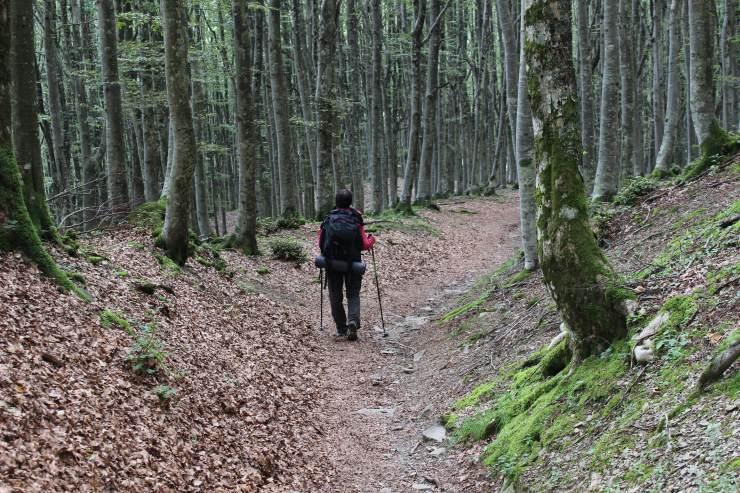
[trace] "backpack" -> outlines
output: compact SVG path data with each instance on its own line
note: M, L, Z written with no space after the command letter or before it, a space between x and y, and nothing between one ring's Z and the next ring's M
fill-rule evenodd
M320 247L321 252L327 259L353 262L361 260L362 239L360 228L362 224L362 219L358 212L349 209L335 209L329 213L322 224L323 232Z

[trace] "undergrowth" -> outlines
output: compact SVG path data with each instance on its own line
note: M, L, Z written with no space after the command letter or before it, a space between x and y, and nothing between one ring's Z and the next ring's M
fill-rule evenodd
M281 237L270 240L269 244L273 258L279 260L297 262L304 262L308 257L302 244L293 238L285 237Z

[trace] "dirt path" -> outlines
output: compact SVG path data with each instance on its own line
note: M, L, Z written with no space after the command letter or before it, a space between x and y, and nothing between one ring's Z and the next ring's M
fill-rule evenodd
M406 251L380 234L377 251L384 292L384 311L389 338L382 338L371 268L363 285L363 326L358 344L335 338L329 312L325 311L326 330L321 336L329 348L327 387L330 395L320 426L325 432L324 450L334 463L338 475L327 483L324 492L378 492L435 491L462 492L489 491L493 485L486 481L482 466L475 464L478 455L448 450L446 444L422 441L422 431L437 422L461 381L451 351L459 350L434 321L480 276L508 258L519 244L517 195L510 194L490 199L477 199L464 202L442 203L440 212L428 211L423 214L440 233L438 237L410 245ZM405 255L418 255L407 263L421 267L408 272L401 256ZM317 317L314 309L308 316Z

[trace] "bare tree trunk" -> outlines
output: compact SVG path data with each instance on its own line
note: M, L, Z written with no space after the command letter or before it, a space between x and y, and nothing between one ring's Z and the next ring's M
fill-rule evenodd
M237 122L237 143L239 147L239 213L236 232L233 238L234 243L249 256L259 253L256 238L256 170L257 166L255 155L256 129L252 88L252 72L250 64L250 32L248 18L248 0L232 0L233 17L235 29L234 52L236 74Z
M408 152L404 175L404 182L402 194L402 201L398 206L407 211L411 212L411 202L414 182L416 181L418 171L420 150L421 100L421 54L423 26L426 18L426 0L414 0L414 8L415 20L412 35L412 65L410 107Z
M724 0L724 16L721 37L721 41L722 91L722 124L724 128L740 131L740 122L738 118L738 59L739 54L737 46L736 34L738 1Z
M347 0L347 19L346 24L348 52L349 88L351 103L350 112L358 117L347 119L349 143L349 153L351 157L352 181L353 196L356 208L364 209L364 190L362 185L364 176L363 166L359 165L360 149L360 124L359 117L362 113L361 96L360 66L361 62L358 35L359 30L358 13L356 0Z
M159 198L160 192L158 186L162 159L157 125L160 121L155 106L154 102L149 101L149 95L156 92L153 70L147 70L141 74L140 85L141 98L146 102L142 112L143 142L143 165L144 195L146 202L155 201ZM152 22L150 18L141 28L142 42L147 44L152 38Z
M318 147L317 174L315 202L316 219L323 219L334 207L334 187L335 181L332 166L332 158L334 154L337 140L336 134L338 130L337 89L335 65L336 61L336 35L339 10L335 0L324 0L322 4L319 41L319 56L316 96L316 100L318 107Z
M535 160L538 164L537 178L538 238L539 256L546 285L563 319L572 332L571 342L576 362L604 350L611 342L627 336L627 328L623 302L616 275L598 246L589 223L587 202L578 168L581 156L577 103L573 97L576 92L576 78L573 65L562 60L571 60L571 0L526 0L527 41L529 72L540 84L530 86L535 133Z
M516 44L514 26L514 20L510 8L510 4L509 0L496 0L502 42L504 55L504 71L506 91L506 105L508 114L510 135L513 137L513 151L516 152L516 115L518 95L517 72L517 53L515 48Z
M528 94L528 80L526 56L526 29L525 22L520 22L520 50L518 89L516 149L520 202L520 220L522 239L522 244L525 260L525 269L531 271L536 269L538 265L537 248L537 235L535 194L536 166L532 159L533 149L533 126L531 109ZM521 10L521 17L523 20L526 12L524 1L522 1Z
M383 132L382 115L382 93L381 89L383 68L382 63L382 53L383 31L381 0L372 0L370 4L372 21L372 52L371 99L372 103L371 112L371 119L369 123L371 138L371 151L370 155L371 171L371 185L373 200L373 211L379 213L385 208L383 192L382 149L381 145Z
M419 186L417 196L417 201L426 202L431 200L431 184L433 144L436 136L435 130L438 88L438 64L441 39L440 32L440 25L442 21L440 14L440 0L430 0L429 16L430 20L429 49L427 66L426 89L423 111L423 134L420 167Z
M106 163L108 187L108 199L111 212L115 214L124 214L130 210L127 179L124 143L121 87L118 70L116 16L113 3L107 0L96 0L100 40L100 56L102 69L106 114Z
M618 187L619 167L617 156L618 149L619 121L618 115L619 103L619 61L618 28L618 0L604 0L604 50L603 59L604 65L602 81L598 159L597 171L594 185L593 200L598 201L610 201L616 193Z
M666 118L663 135L663 139L657 158L654 173L661 175L668 174L677 142L678 129L680 117L680 76L679 68L680 60L679 56L681 43L680 34L680 19L682 14L683 0L671 0L669 19L669 45L668 66L667 99Z
M583 158L581 166L588 195L592 192L596 169L596 158L594 134L594 124L593 120L594 110L592 82L592 64L591 41L589 33L588 0L576 0L577 6L577 32L578 54L578 69L580 105L579 109L580 115L583 153Z
M60 193L66 191L69 185L68 181L69 167L66 149L64 143L65 136L64 129L64 110L62 103L60 91L62 80L62 76L57 52L56 29L56 9L55 0L45 0L44 33L44 50L45 54L49 109L51 117L52 140L51 144L54 150L55 161L54 165L56 172L54 173L56 192ZM63 211L70 205L67 199L62 207Z
M631 9L631 0L619 0L619 30L620 44L619 48L621 93L621 118L620 175L621 182L633 174L634 166L633 162L634 156L633 148L634 144L635 121L634 116L636 92L636 81L634 39L634 22Z
M663 69L664 59L662 55L663 32L662 31L662 21L664 9L664 0L651 0L653 11L653 29L652 62L653 66L652 87L653 127L654 150L656 157L659 151L659 146L663 139L665 112L664 92L663 83ZM654 165L654 160L648 163L648 167ZM649 168L646 172L652 171Z
M283 63L281 35L281 0L270 0L268 16L269 55L272 98L275 116L275 129L277 140L277 149L280 195L280 214L285 217L296 215L298 211L298 200L296 186L295 168L291 151L289 116L289 99Z
M161 240L169 258L183 266L188 257L188 231L194 169L196 164L197 152L189 94L190 83L187 69L188 51L187 19L183 3L179 0L160 0L163 30L165 42L165 62L168 100L170 111L170 122L173 129L174 140L169 191L164 225Z

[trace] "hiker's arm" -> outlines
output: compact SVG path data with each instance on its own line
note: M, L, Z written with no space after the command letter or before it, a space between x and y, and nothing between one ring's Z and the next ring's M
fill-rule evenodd
M362 250L364 251L372 249L376 239L372 234L368 235L365 231L363 225L360 226L360 231L362 239Z

